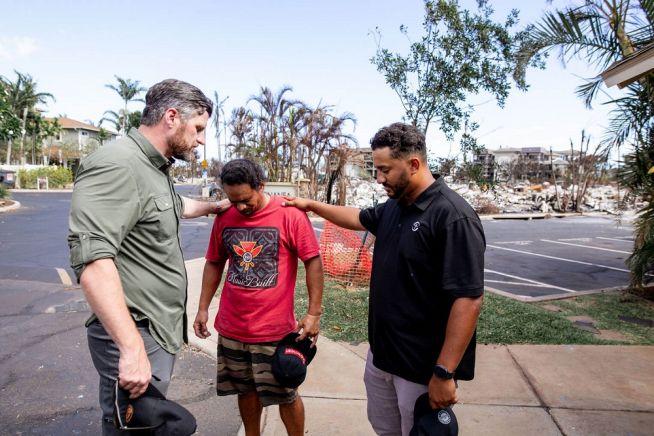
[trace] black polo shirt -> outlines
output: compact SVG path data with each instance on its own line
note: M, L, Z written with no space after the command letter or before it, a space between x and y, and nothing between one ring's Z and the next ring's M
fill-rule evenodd
M435 363L443 344L448 317L454 300L459 297L475 297L483 294L483 279L485 239L482 225L476 213L462 197L445 185L441 177L436 179L411 205L402 205L391 199L384 203L361 211L359 218L363 226L376 236L370 291L369 326L369 340L375 367L416 383L427 384L432 376ZM473 337L456 372L456 378L466 380L474 377L475 346L477 340Z

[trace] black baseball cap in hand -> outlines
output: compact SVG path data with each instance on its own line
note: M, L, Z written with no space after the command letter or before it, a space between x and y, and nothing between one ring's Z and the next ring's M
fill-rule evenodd
M414 410L414 424L410 432L410 436L458 436L458 423L455 415L450 407L442 409L432 409L429 400L428 393L425 393L416 399Z
M297 388L304 380L306 376L307 366L313 359L317 351L315 346L312 347L312 341L307 337L300 341L295 341L300 335L297 333L289 333L278 344L272 360L272 372L275 378L280 385L287 388Z
M129 399L130 392L121 388L116 381L114 391L114 425L120 430L151 430L151 435L160 435L187 436L195 433L197 426L195 418L187 409L175 402L168 400L157 388L150 384L144 394L134 399Z

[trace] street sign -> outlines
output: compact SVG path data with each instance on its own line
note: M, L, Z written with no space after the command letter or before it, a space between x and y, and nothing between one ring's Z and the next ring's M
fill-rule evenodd
M206 159L205 159L201 161L201 166L204 170L205 169L208 167L208 163Z

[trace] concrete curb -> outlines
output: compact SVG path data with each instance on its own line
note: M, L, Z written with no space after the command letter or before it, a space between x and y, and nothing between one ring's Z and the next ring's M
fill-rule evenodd
M20 202L14 200L10 200L14 203L8 206L0 206L0 213L6 212L20 208L21 206Z
M46 193L50 193L73 192L73 189L38 189L18 188L17 188L9 190L12 192L29 192Z

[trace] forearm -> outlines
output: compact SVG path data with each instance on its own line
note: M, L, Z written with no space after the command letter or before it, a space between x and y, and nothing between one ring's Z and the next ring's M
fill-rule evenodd
M464 297L456 299L451 309L447 325L445 341L439 355L436 363L443 365L450 371L454 371L458 365L474 333L481 308L483 296L473 298L466 298Z
M207 261L205 264L203 273L201 294L199 300L198 310L208 310L208 309L220 283L224 269L225 261L219 262L211 262Z
M228 209L231 205L228 200L222 200L218 202L210 201L200 201L188 198L189 197L182 197L184 205L184 208L182 218L186 219L191 218L196 218L202 216L206 216L210 214L218 214L223 212Z
M128 310L118 272L112 258L94 260L86 266L80 278L80 283L85 296L92 310L98 318L121 352L142 347L142 339Z
M320 255L315 257L304 262L306 274L306 284L308 291L309 302L307 312L309 315L318 316L322 314L322 302L324 282L323 267Z
M336 206L313 200L309 200L307 210L311 211L325 219L341 227L352 230L365 230L359 219L360 210L354 207Z

